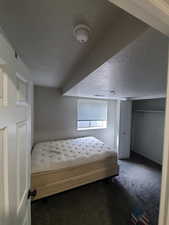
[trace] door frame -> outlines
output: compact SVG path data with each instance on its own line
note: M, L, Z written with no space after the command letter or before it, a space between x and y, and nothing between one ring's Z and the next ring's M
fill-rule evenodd
M158 30L169 37L169 0L114 0L108 0L112 3L125 10L126 11L130 14L136 17L152 27ZM165 225L169 224L169 56L168 58L168 63L167 82L166 105L165 119L164 140L164 145L162 173L161 194L159 220L158 225Z

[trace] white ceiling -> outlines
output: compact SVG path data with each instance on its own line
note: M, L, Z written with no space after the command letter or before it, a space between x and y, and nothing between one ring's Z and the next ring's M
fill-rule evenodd
M167 63L168 47L168 38L154 29L151 28L147 31L140 37L102 65L97 70L90 74L66 93L65 95L73 96L77 96L99 98L126 98L141 99L163 97L165 96L166 86ZM109 92L114 91L114 94Z
M168 42L167 38L155 30L151 29L135 41L131 43L139 35L147 29L146 25L136 19L115 6L106 0L65 0L59 1L35 0L0 0L0 25L4 31L7 37L31 71L35 84L43 86L49 86L59 88L63 87L80 77L80 72L85 78L68 91L66 95L87 97L110 98L144 98L165 96ZM84 45L79 44L74 38L72 34L73 27L79 23L84 23L90 26L92 31L89 42ZM123 48L120 52L112 50L116 50L117 37L113 34L118 31L124 33L119 39L119 49ZM124 40L129 32L130 28L137 31L132 34L125 43ZM87 61L92 61L89 55L94 52L97 53L93 56L95 67ZM110 35L112 37L106 47L106 41ZM95 71L91 73L89 73L103 63L106 62ZM111 59L105 62L109 57L115 53ZM114 35L116 42L112 41ZM124 21L128 21L126 27ZM90 69L88 73L86 67ZM96 50L101 48L100 52ZM113 91L116 93L109 93ZM112 43L111 47L109 43ZM128 46L124 48L128 43Z
M35 84L45 86L61 87L64 82L68 79L73 67L77 66L78 62L86 57L94 45L96 45L98 40L102 38L105 33L111 26L113 22L119 18L119 14L124 14L124 12L106 0L63 0L59 1L55 0L13 0L15 1L7 0L0 0L0 25L4 31L7 37L16 49L19 54L32 73ZM72 32L74 26L79 23L85 23L91 27L91 34L89 42L85 45L79 44L74 38Z

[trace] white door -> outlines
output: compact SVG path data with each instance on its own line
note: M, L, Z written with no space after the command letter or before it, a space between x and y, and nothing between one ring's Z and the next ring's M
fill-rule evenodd
M30 214L30 200L28 200L28 191L30 187L30 129L29 112L30 114L29 104L27 104L28 98L29 83L22 78L22 74L17 74L16 68L12 65L8 64L0 65L0 225L31 225Z
M119 146L118 151L119 155L119 159L125 159L130 157L130 148L131 130L131 120L132 106L131 101L121 101L120 104L120 113L119 136Z

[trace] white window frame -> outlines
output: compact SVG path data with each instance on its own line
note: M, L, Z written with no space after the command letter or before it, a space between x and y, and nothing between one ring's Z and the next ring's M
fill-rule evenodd
M101 129L106 129L107 127L107 120L103 121L97 121L99 122L103 122L103 125L101 126L92 126L91 123L93 122L97 122L93 120L90 121L91 120L87 120L87 122L89 122L89 126L87 127L79 127L78 123L81 121L77 120L77 130L86 130Z

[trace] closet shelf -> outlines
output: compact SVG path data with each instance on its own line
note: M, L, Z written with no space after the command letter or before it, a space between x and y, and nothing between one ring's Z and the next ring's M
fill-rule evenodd
M135 110L135 112L140 113L164 113L166 111L162 110Z

